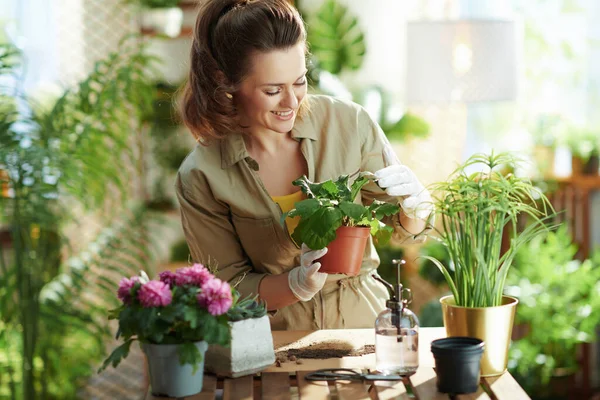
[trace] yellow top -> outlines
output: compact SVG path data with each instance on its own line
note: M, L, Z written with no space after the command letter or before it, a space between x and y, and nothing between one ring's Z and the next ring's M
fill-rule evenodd
M295 203L300 201L304 198L302 191L298 191L289 195L279 196L272 196L273 201L274 201L279 205L281 209L284 213L289 211L294 208ZM297 216L292 218L287 217L285 221L290 235L293 233L299 222L299 217Z

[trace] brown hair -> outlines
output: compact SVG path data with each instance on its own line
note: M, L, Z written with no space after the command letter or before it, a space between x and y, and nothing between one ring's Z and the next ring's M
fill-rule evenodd
M297 10L285 0L207 0L200 6L195 28L191 52L191 59L189 77L183 89L183 96L180 108L181 118L198 142L206 144L215 139L222 139L230 133L240 130L236 120L236 112L231 95L249 72L251 66L249 59L253 51L266 52L274 50L286 49L306 40L306 34L303 22Z

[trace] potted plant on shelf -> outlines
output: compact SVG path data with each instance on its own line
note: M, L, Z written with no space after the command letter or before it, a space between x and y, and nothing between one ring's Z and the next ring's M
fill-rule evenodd
M393 229L382 222L385 217L394 215L399 212L399 206L375 200L372 204L365 206L354 201L363 186L370 181L362 172L357 179L349 186L349 175L342 175L336 181L330 180L319 183L313 183L305 175L292 183L300 188L307 198L295 204L295 208L282 215L281 220L282 225L287 217L300 217L299 222L292 235L296 243L304 243L313 250L329 247L326 255L320 259L322 265L320 271L330 273L344 273L348 275L358 275L368 236L372 234L380 245L385 244L391 237Z
M533 143L532 153L539 178L550 179L554 178L554 168L556 147L561 136L564 136L567 125L565 118L559 114L541 114L534 119L530 125L529 131L531 132Z
M482 376L498 375L506 371L509 346L517 299L503 295L505 281L517 250L534 237L550 229L546 224L548 211L553 208L544 194L526 179L511 174L503 175L498 169L514 166L518 160L506 152L498 155L475 154L453 173L448 180L434 185L436 208L443 228L439 233L439 239L448 249L449 263L445 264L430 256L423 256L435 263L444 276L452 294L441 298L444 324L448 336L470 336L485 340L485 351L481 362ZM519 217L528 217L528 225L522 230L517 229ZM503 249L503 237L508 234L508 245ZM480 172L467 173L469 168Z
M598 175L600 165L599 161L600 149L600 134L592 130L581 127L576 127L568 130L568 147L570 148L572 156L572 175Z
M126 3L135 4L141 7L141 27L143 32L162 34L171 37L177 37L181 32L181 28L183 20L183 11L179 6L180 0L125 0Z
M227 312L231 307L233 299L230 285L217 278L201 264L195 264L189 267L181 268L175 272L167 271L161 273L159 280L149 280L146 274L122 279L117 294L122 303L118 308L110 311L108 319L118 319L119 323L117 338L122 337L124 342L111 353L100 369L101 371L111 364L115 367L128 355L131 344L136 340L140 341L142 349L147 357L152 394L173 397L185 397L202 391L204 355L209 344L229 345L230 333L227 321Z
M275 356L269 320L267 314L266 304L257 301L257 297L250 297L240 300L240 294L234 289L233 304L227 313L231 340L229 348L216 344L210 346L206 354L205 365L205 370L219 375L233 378L256 373L271 365L275 362Z

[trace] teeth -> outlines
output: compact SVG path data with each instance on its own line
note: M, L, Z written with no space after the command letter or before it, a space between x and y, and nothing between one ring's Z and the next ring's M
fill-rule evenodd
M293 111L291 110L289 111L283 112L279 112L273 111L273 113L279 116L289 116Z

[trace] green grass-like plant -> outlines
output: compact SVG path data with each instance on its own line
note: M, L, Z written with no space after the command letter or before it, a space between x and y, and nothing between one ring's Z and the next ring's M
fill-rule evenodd
M300 222L293 232L292 237L297 244L304 243L313 250L321 249L325 247L336 238L336 231L340 226L363 227L370 227L370 232L380 245L387 243L391 237L394 228L387 226L381 221L384 217L393 215L399 212L399 206L375 200L367 206L353 202L363 186L369 182L368 178L360 176L349 186L349 175L342 175L336 181L330 180L319 183L313 183L305 175L293 182L294 186L299 186L308 199L295 203L295 208L283 214L281 218L281 224L284 224L286 217L300 217Z
M443 229L439 232L439 240L447 247L450 262L454 266L454 270L433 257L422 256L434 262L444 276L458 306L469 307L487 307L501 305L506 277L518 249L534 237L552 228L545 223L549 220L548 212L553 210L548 198L527 179L518 177L511 173L503 175L500 169L513 168L520 161L510 153L492 154L476 154L472 156L452 174L449 180L435 184L433 189L436 196L434 201ZM509 242L506 252L502 252L502 243L505 232L509 233ZM519 230L518 224L520 217L528 217L528 224L523 230ZM469 168L480 172L467 173Z

